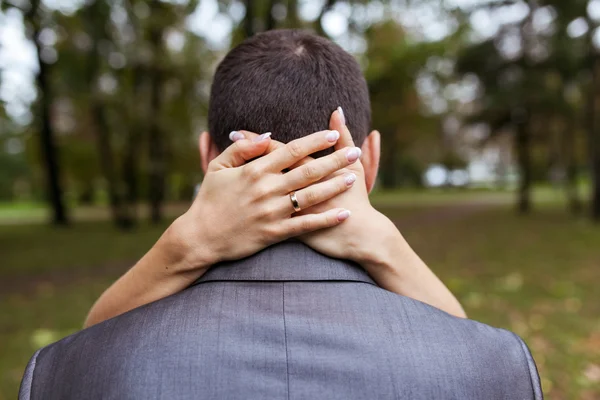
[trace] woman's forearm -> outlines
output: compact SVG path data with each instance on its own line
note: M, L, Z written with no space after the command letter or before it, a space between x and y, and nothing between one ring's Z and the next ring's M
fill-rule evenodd
M466 318L466 313L456 298L444 284L411 248L390 220L385 219L389 222L381 222L383 237L379 236L379 243L374 246L374 251L367 252L361 263L380 287L395 293L415 299L433 306L457 317Z
M138 307L152 302L176 293L184 289L205 273L210 265L208 258L198 257L196 248L195 253L194 266L189 265L189 250L176 232L172 225L144 257L107 289L96 302L87 316L84 327L88 327L116 316Z

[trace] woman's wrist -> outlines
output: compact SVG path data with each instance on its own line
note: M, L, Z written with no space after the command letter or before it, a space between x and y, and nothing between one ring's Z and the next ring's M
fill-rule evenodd
M166 230L156 243L135 265L106 291L95 304L87 318L85 325L87 327L130 310L144 304L155 301L183 290L204 274L213 262L206 251L195 250L190 246L191 240L188 240L188 232L185 227L190 227L186 219L178 219Z
M376 211L369 218L369 225L365 225L362 249L359 263L382 288L398 293L408 292L423 273L422 269L427 267L409 245L392 221L380 212ZM364 246L365 241L370 245Z
M443 283L429 268L408 244L393 223L380 213L378 217L372 216L370 220L375 221L373 228L365 230L364 238L371 238L372 243L370 248L365 246L360 263L379 286L389 291L415 299L443 310L458 317L466 318L466 315L459 302Z
M158 246L164 254L166 258L166 263L174 273L190 275L202 274L219 261L217 254L210 246L211 242L209 238L201 237L208 231L192 220L192 218L187 212L175 220L159 240Z
M389 270L394 268L398 251L407 244L393 222L379 211L372 209L372 211L366 214L360 223L360 232L355 237L356 242L353 246L355 255L353 258L371 274L383 270Z
M186 288L205 273L211 265L208 257L204 253L190 245L192 242L188 236L190 232L186 229L189 225L186 219L182 216L172 223L151 249L128 273L131 282L137 282L142 296L154 300L177 292Z

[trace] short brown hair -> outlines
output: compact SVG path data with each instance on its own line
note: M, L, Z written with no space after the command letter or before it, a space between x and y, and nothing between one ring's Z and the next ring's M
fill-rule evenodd
M221 151L230 145L229 133L234 130L247 130L259 133L272 132L274 139L285 143L317 131L328 129L330 115L339 105L343 108L347 124L354 138L356 145L360 146L368 134L371 122L371 111L367 85L357 62L353 57L331 41L308 32L299 30L273 30L251 37L230 51L217 68L211 91L208 117L210 134Z

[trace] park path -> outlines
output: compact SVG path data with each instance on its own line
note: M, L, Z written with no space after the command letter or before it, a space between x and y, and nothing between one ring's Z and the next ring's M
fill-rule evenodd
M0 281L0 298L16 294L22 295L35 293L40 286L52 286L56 288L93 281L100 279L112 279L117 277L133 265L134 261L124 261L102 265L92 268L73 269L53 271L32 276L26 276L6 277ZM498 206L500 203L485 201L473 201L451 204L435 205L404 212L400 215L390 217L401 231L426 225L454 222L485 211ZM380 211L393 210L394 206L382 206Z

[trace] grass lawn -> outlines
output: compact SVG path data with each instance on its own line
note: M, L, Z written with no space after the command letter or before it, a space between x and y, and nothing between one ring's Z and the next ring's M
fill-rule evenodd
M599 399L600 393L600 292L595 289L600 279L600 227L570 217L547 204L538 213L526 218L517 218L506 204L506 196L494 194L476 209L464 195L457 194L439 204L428 196L411 195L411 201L405 200L405 196L378 194L376 198L382 209L395 221L414 248L456 293L471 317L491 325L510 329L522 336L530 347L538 364L547 399ZM25 365L36 349L79 329L89 307L106 286L125 268L153 244L164 228L143 226L134 233L118 233L107 222L84 222L67 229L57 230L39 225L0 225L0 340L0 400L15 398Z

